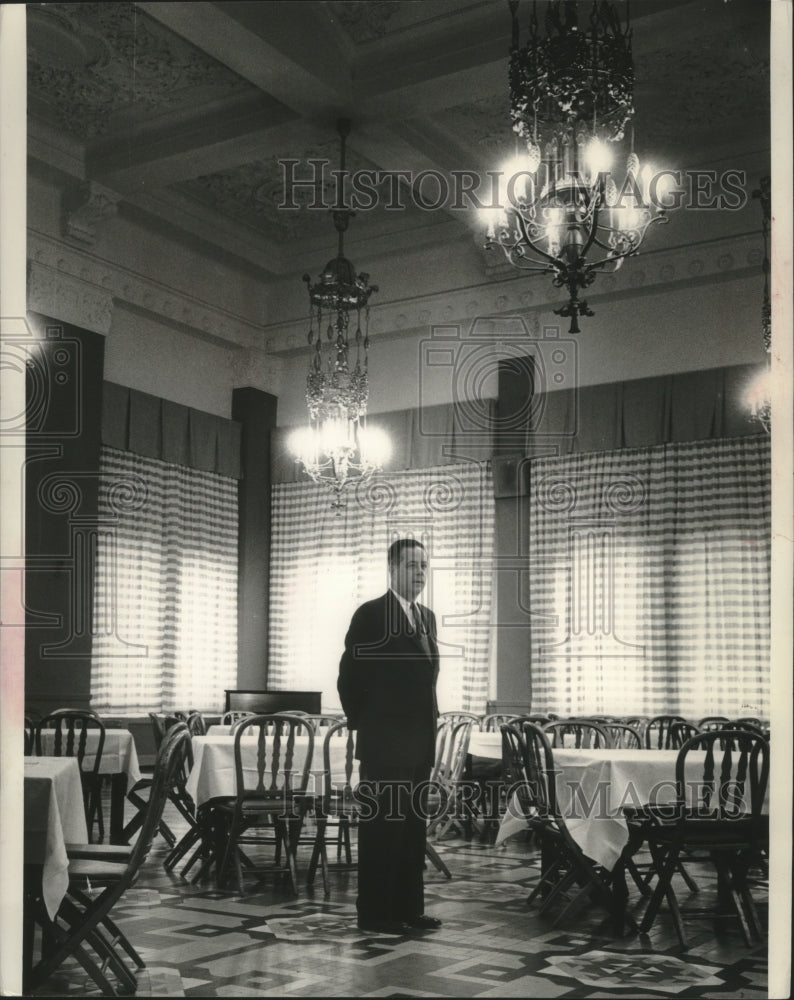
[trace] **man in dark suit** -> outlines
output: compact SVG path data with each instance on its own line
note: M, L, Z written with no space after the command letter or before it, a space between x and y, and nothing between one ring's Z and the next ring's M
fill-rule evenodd
M437 717L436 682L439 666L435 616L430 609L415 602L427 579L428 562L425 547L415 539L398 539L388 551L390 587L387 593L358 607L351 620L340 665L338 689L349 727L357 731L356 756L360 761L360 799L370 815L361 817L358 838L358 927L379 933L402 933L438 927L442 921L424 914L423 878L427 821L420 800L422 783L428 780L434 760Z

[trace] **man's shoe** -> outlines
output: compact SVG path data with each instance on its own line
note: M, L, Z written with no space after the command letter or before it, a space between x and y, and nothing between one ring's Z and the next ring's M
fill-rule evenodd
M442 922L440 919L425 915L421 915L408 921L410 928L422 930L437 929L442 926Z
M358 919L358 926L359 930L378 934L397 935L402 935L410 933L411 929L411 925L403 921L377 920L366 920Z

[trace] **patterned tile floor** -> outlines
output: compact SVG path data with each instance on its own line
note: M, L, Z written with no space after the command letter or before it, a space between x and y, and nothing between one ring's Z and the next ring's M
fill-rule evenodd
M380 937L359 933L355 923L355 873L332 873L330 899L323 896L321 880L294 898L276 875L247 887L244 895L186 883L178 874L167 874L161 866L166 846L158 839L138 884L116 908L116 917L148 965L139 975L137 996L172 997L412 997L601 997L761 998L767 995L767 947L748 948L735 920L698 920L686 924L691 940L689 951L681 951L670 918L663 910L649 936L612 938L604 913L593 906L555 929L552 915L541 917L526 905L526 895L538 876L539 852L522 836L499 848L463 839L444 840L436 847L453 874L450 881L430 867L426 874L426 911L443 919L442 929L406 937ZM78 966L63 967L36 996L93 996L98 992ZM714 877L706 867L689 868L699 884L698 907L714 902ZM767 891L763 884L753 892L766 927ZM309 846L299 848L299 866L305 876ZM689 897L682 883L679 897L685 906Z

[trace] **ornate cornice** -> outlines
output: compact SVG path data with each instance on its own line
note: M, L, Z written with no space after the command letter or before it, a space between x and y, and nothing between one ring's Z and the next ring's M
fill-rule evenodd
M252 347L262 340L261 328L247 320L166 285L95 257L44 235L28 230L29 283L29 308L104 334L109 334L114 303L122 303L153 315L160 321L187 331L193 335L235 347Z
M406 336L436 325L462 323L469 324L475 317L548 312L559 305L561 293L542 280L518 276L513 268L505 265L505 278L454 290L446 290L412 299L374 305L371 309L369 331L371 336ZM642 255L614 274L599 275L589 298L594 304L611 296L632 297L673 288L743 276L756 270L760 275L761 257L757 234L751 233L740 237L732 236L691 247L679 247ZM306 350L305 320L298 319L290 322L266 325L264 329L265 349L270 354L289 354ZM478 233L474 238L479 247L483 241Z

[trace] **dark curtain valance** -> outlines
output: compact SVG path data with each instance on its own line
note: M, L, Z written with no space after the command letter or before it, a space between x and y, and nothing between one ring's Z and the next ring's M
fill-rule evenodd
M234 478L241 478L240 446L241 428L239 423L106 381L103 385L102 426L102 443L107 446L169 463L207 471Z
M748 364L555 391L536 395L529 404L533 381L529 367L526 379L500 379L499 399L448 404L370 415L370 422L386 431L393 447L388 471L423 468L468 460L482 461L494 457L494 484L498 496L516 495L515 470L526 456L598 452L700 440L741 437L760 433L758 423L751 417L744 401L745 390L761 366ZM303 478L287 444L293 427L278 427L272 433L272 482L294 482Z
M458 463L463 460L485 461L493 453L493 435L495 424L495 400L486 399L461 404L444 404L415 409L373 414L368 417L369 425L383 430L388 436L391 446L391 455L384 471L400 471L433 467ZM304 478L289 448L288 440L295 427L277 427L272 433L272 482L278 483L299 481Z
M657 445L759 435L761 426L750 414L744 399L748 385L759 370L759 365L740 365L560 391L544 395L533 410L534 418L521 426L511 425L498 433L493 465L494 485L497 497L517 496L525 492L528 467L525 458L554 454L563 455L651 447ZM517 400L503 401L500 395L500 406L511 412L517 408Z

